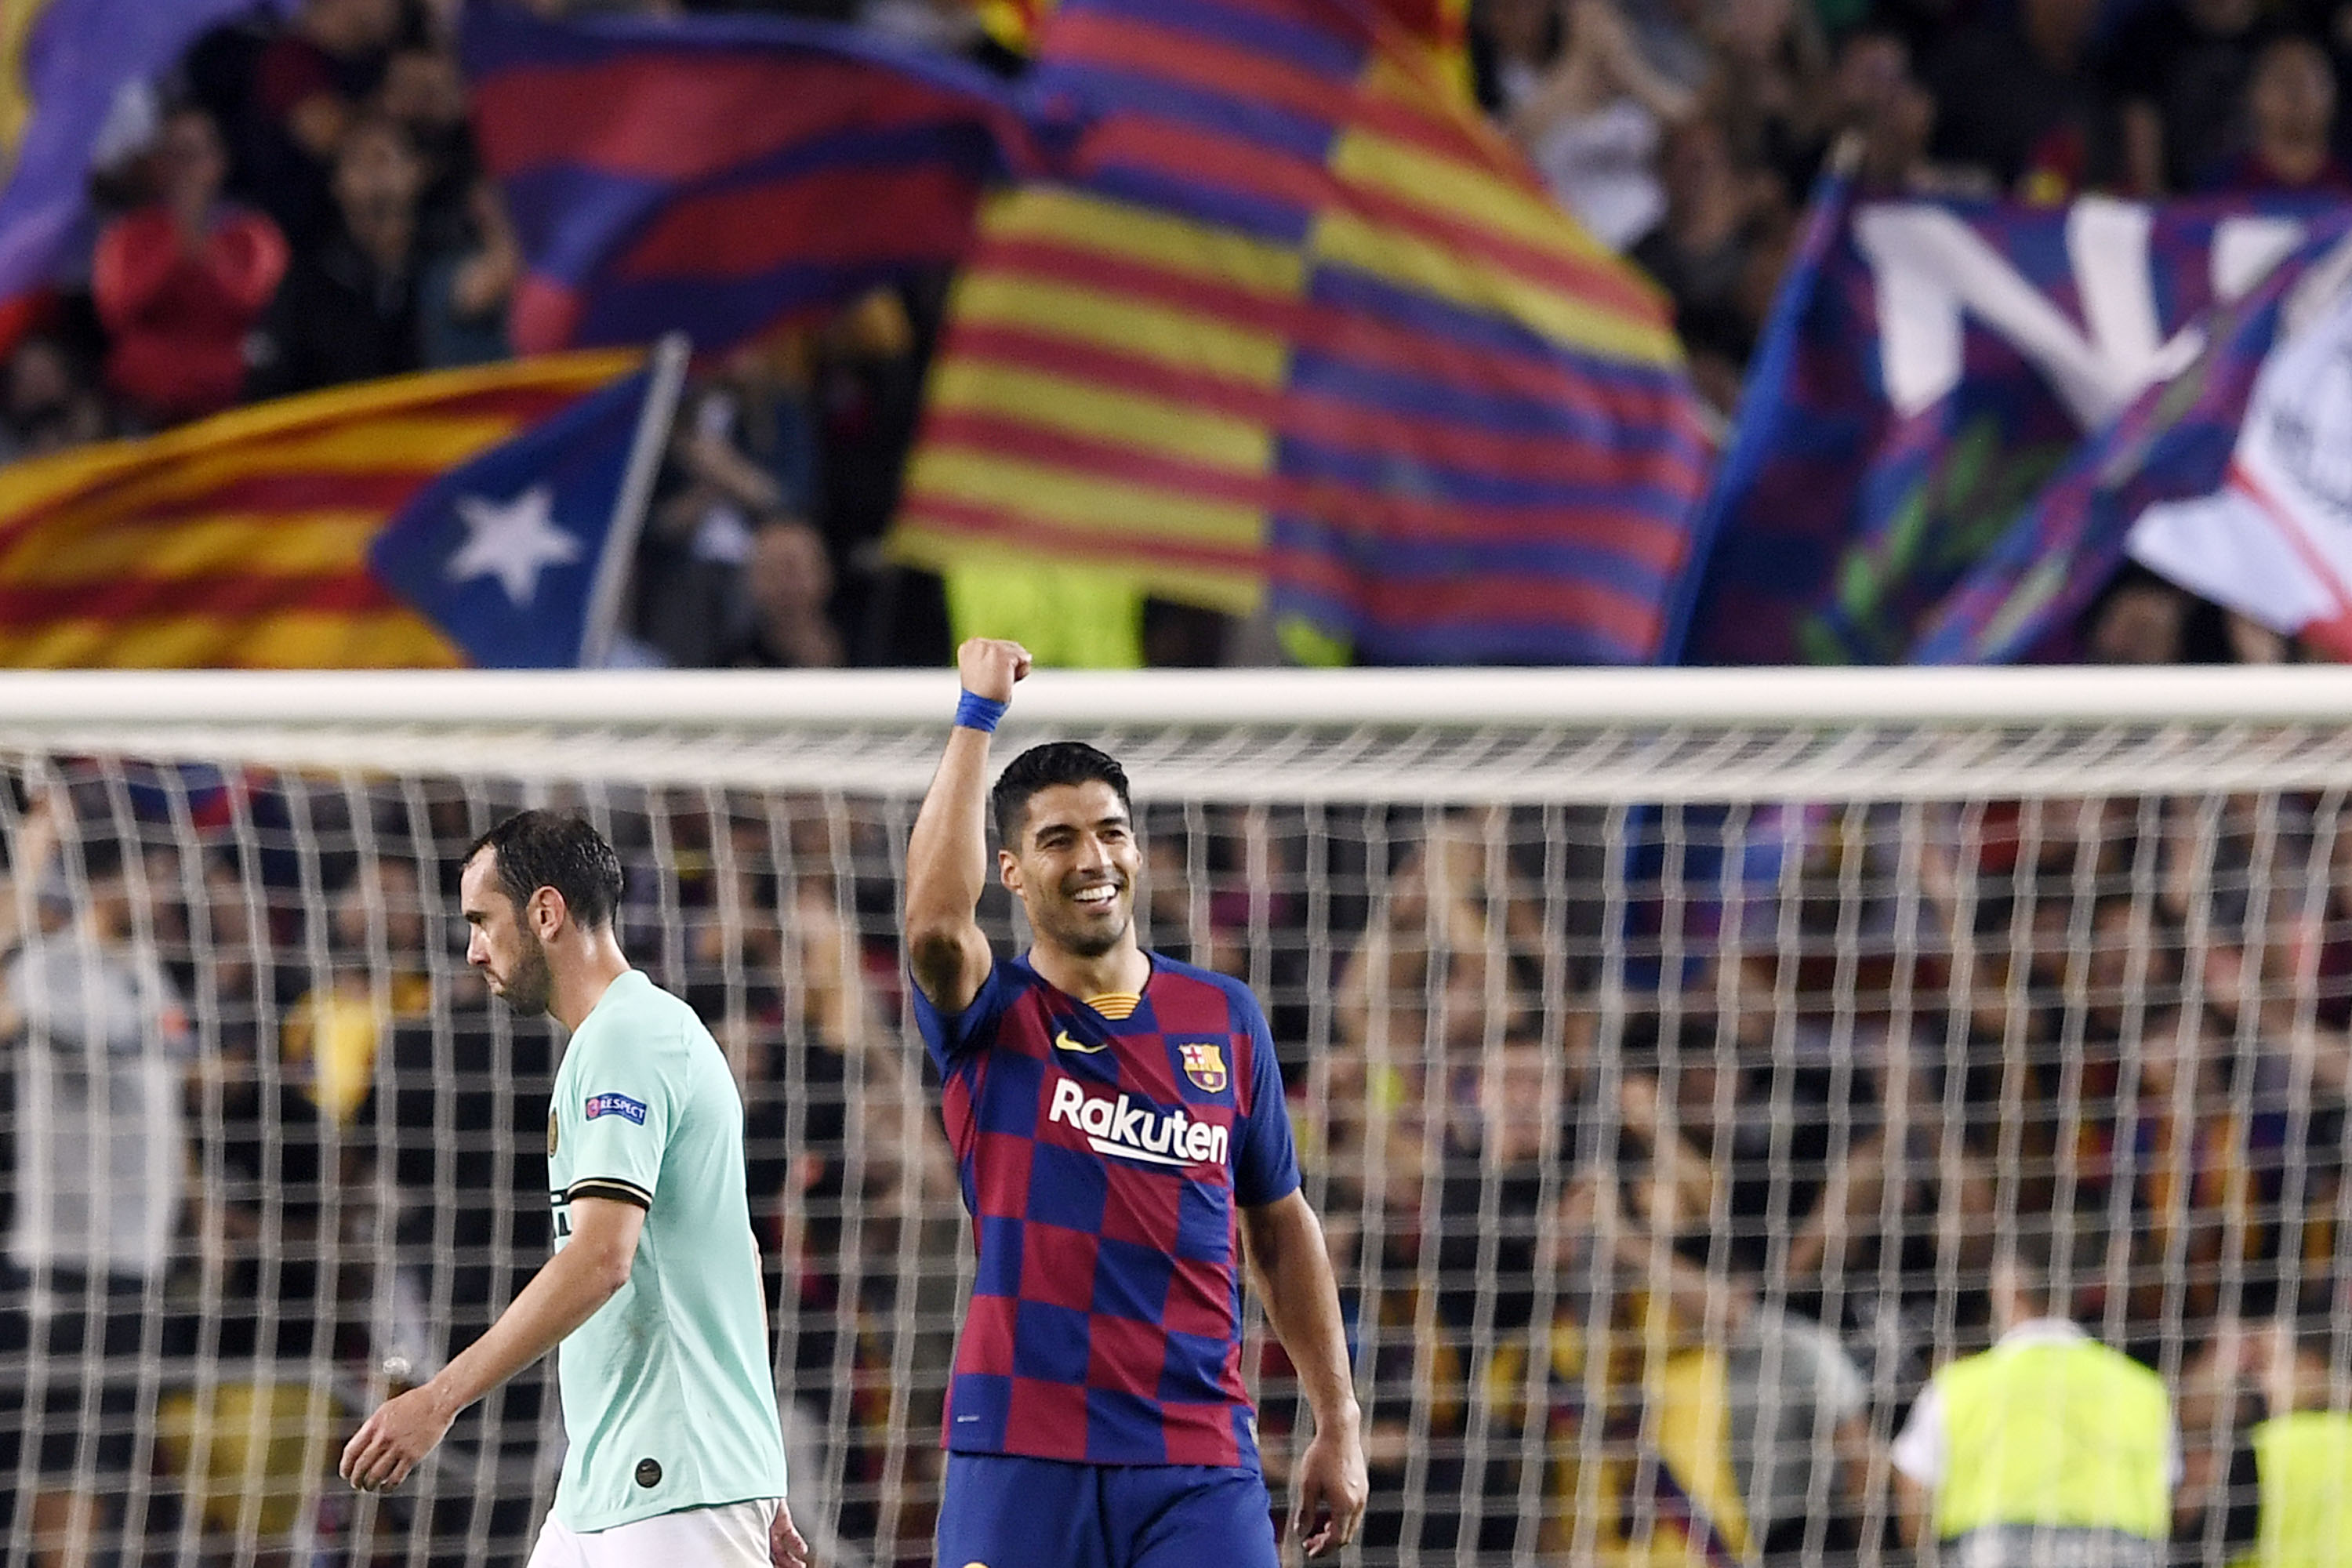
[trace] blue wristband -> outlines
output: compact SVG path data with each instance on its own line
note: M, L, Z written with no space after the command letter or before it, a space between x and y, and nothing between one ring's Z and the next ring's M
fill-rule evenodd
M965 689L959 703L954 721L955 726L992 733L1010 704L982 697Z

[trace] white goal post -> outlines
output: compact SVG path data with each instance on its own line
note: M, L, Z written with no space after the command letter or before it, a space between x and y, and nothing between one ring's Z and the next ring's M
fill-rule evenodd
M1018 691L995 760L1044 738L1092 740L1126 763L1149 858L1139 916L1153 945L1249 980L1274 1018L1305 1165L1341 1276L1375 1472L1368 1563L1906 1563L1896 1469L1922 1380L1994 1335L1989 1269L2004 1237L2048 1237L2063 1309L2166 1380L2180 1434L2175 1560L2231 1562L2252 1529L2250 1432L2283 1386L2315 1407L2352 1405L2352 669L1040 671ZM557 1040L489 1005L463 965L452 858L505 811L542 803L585 810L624 851L630 955L705 1013L740 1078L802 1518L831 1564L927 1563L940 1395L970 1247L894 945L904 842L954 710L951 671L0 674L0 1166L9 1243L0 1289L0 1563L85 1528L128 1563L520 1563L560 1452L551 1385L536 1373L483 1405L401 1496L362 1505L331 1480L333 1451L393 1376L422 1377L483 1326L545 1254L541 1137ZM1306 1436L1278 1354L1253 1352L1276 1484ZM992 894L982 919L1009 952L1017 918Z

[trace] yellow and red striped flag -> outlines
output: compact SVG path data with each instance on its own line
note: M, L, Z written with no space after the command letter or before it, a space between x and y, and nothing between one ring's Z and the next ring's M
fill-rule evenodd
M1039 103L1067 105L1071 135L1054 178L1024 184L984 207L978 246L958 281L890 547L898 559L958 574L1085 570L1103 585L1246 615L1268 598L1295 656L1406 663L1648 662L1665 646L1708 452L1665 299L1552 204L1519 153L1455 94L1391 13L1352 0L1059 0L1032 79Z
M457 642L371 568L370 548L411 501L441 476L552 416L644 363L642 353L599 351L362 384L238 409L146 439L110 443L0 468L0 665L23 668L327 668L456 667L470 662Z

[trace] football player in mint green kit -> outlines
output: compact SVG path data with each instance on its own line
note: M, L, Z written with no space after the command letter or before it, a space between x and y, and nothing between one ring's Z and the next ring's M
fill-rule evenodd
M457 1413L561 1343L559 1375L569 1448L553 1508L530 1557L531 1568L802 1568L809 1554L784 1506L785 1468L757 1251L746 1204L741 1103L721 1052L692 1009L628 965L614 934L622 873L613 848L583 820L533 810L502 821L468 850L460 888L470 963L519 1013L549 1012L571 1032L551 1106L550 1171L557 1252L492 1327L430 1381L382 1405L345 1447L341 1474L362 1491L395 1487L445 1434Z

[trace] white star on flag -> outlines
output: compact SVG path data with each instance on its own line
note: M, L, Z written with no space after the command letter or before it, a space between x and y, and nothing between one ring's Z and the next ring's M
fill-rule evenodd
M541 483L502 504L477 496L460 497L455 504L456 512L470 531L468 541L449 559L445 572L452 582L495 575L516 607L527 606L534 600L540 574L547 566L572 563L582 558L583 545L576 536L556 526L551 517L552 487Z

